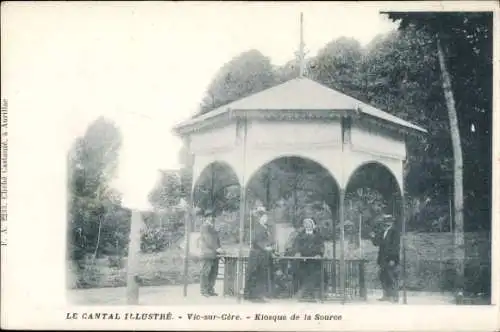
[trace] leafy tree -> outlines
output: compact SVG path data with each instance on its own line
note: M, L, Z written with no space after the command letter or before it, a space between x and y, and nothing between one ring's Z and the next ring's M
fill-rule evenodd
M117 219L125 213L121 210L121 195L109 185L115 175L122 139L120 131L111 121L101 117L92 122L83 136L76 139L68 155L69 180L68 187L69 193L68 224L69 238L68 245L68 252L73 259L79 259L88 253L93 253L95 258L109 245L117 241L123 245L124 240L116 232L121 220Z
M367 47L364 60L365 76L364 92L369 103L408 121L420 124L428 130L429 134L417 137L409 136L407 140L408 154L408 162L405 171L405 192L408 203L426 209L436 210L434 214L421 218L418 211L410 216L409 227L417 226L423 230L430 230L433 219L438 218L438 209L433 208L446 203L448 196L451 179L450 174L452 163L450 134L447 118L440 110L445 108L440 82L437 58L432 51L432 38L424 32L414 29L407 29L375 38Z
M362 76L360 74L363 56L363 51L360 44L357 40L351 38L341 37L329 43L322 49L318 53L316 57L310 60L310 72L308 76L317 81L331 88L355 97L359 97Z
M208 87L200 107L200 115L218 107L273 86L276 82L272 64L269 59L256 50L251 50L245 52L234 58L223 66Z
M381 216L387 212L388 203L381 193L369 187L362 187L354 191L350 191L346 193L345 220L353 224L352 231L350 234L346 231L346 235L352 237L359 247L358 236L360 231L359 227L361 226L361 238L368 238L369 234L377 227L376 223Z
M181 178L178 171L161 171L161 176L159 180L155 186L149 194L149 201L154 208L158 210L167 210L172 208L180 203L181 195Z
M411 26L426 32L434 38L435 52L438 56L442 88L449 120L453 154L454 198L455 243L457 256L457 273L459 279L463 279L464 269L463 263L464 251L464 178L463 141L467 141L469 135L464 133L473 131L466 127L480 123L485 126L481 129L486 135L489 127L484 121L489 117L483 113L491 113L491 101L492 83L490 79L492 71L492 13L434 13L430 12L420 13L389 13L390 18L400 22L400 27L404 29ZM488 154L491 158L491 144L483 138L482 143L489 148ZM460 109L458 101L468 107ZM464 280L458 280L460 289ZM473 96L472 91L478 91L477 96ZM478 112L484 114L474 114Z
M188 147L184 143L179 152L179 159L181 166L179 174L180 174L180 183L181 197L189 201L191 193L193 176L192 171L191 162L192 164L192 156L190 155Z

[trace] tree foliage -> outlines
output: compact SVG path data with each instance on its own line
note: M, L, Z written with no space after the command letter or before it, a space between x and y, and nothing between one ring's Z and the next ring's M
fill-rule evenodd
M102 253L121 254L128 242L129 222L129 213L121 207L121 195L110 184L115 175L122 139L120 131L111 121L101 117L92 122L83 136L76 139L68 155L68 168L69 172L68 181L68 252L73 259L81 259L86 254L92 253L98 256Z
M219 71L207 89L206 94L201 103L200 108L200 113L202 114L228 103L258 92L270 87L276 84L276 79L270 59L266 57L256 50L251 50L245 52L234 58L223 66Z
M342 37L328 43L325 47L322 48L314 58L310 60L310 64L309 77L331 88L354 97L361 97L361 92L360 88L363 84L363 77L360 73L362 68L363 52L361 45L356 39Z
M179 204L182 196L181 183L181 179L180 174L176 171L161 171L160 179L159 180L148 196L150 204L157 210L165 210L170 209Z
M465 230L484 229L490 229L491 211L491 203L492 111L492 88L493 84L492 75L492 27L493 23L492 13L482 12L432 13L390 13L389 17L400 22L401 31L416 30L423 34L427 35L433 49L422 54L435 56L436 50L435 38L437 35L442 43L456 101L456 106L463 156L463 171ZM446 115L444 107L434 112Z

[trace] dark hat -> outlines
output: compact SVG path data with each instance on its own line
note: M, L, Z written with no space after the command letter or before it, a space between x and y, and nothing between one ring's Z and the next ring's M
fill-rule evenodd
M207 210L202 210L200 214L204 217L212 217L214 213L215 212L211 209L205 209Z

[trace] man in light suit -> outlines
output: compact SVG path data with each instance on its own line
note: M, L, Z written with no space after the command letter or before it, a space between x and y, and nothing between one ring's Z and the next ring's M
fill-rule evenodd
M396 303L399 301L398 293L398 270L400 251L400 234L396 227L394 218L390 215L385 215L383 221L384 227L383 231L377 234L373 232L370 235L372 241L374 245L379 247L377 263L380 267L380 279L383 290L383 296L379 301L388 301Z
M214 226L214 220L213 211L208 210L203 213L204 221L201 227L200 248L202 261L202 265L200 275L200 291L203 296L207 297L219 295L214 290L215 283L218 274L219 262L218 253L222 252L218 233Z

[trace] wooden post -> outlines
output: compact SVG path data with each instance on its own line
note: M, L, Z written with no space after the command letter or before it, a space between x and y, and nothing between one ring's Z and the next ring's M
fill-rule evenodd
M241 294L243 286L243 258L244 236L244 225L246 210L246 189L243 184L240 189L240 214L239 237L239 246L237 266L237 297L238 301L241 301Z
M195 182L191 183L184 219L185 225L185 237L184 260L184 273L183 296L187 298L187 292L189 280L189 263L190 241L191 225L194 219L193 213L194 213L193 207L194 197L194 188ZM194 155L189 152L188 157L189 155L188 164L192 175L195 160Z
M333 212L335 209L332 203L329 207L331 212L332 220L332 257L332 272L331 283L333 293L337 293L337 282L336 278L337 274L336 259L336 221L334 217Z
M247 202L246 201L246 190L245 179L246 159L247 123L247 119L245 118L243 123L242 152L242 157L243 161L242 166L242 174L240 190L240 214L239 237L239 245L237 267L237 301L240 302L242 296L244 275L243 262L244 235L244 228L246 213Z
M344 228L345 224L344 215L344 205L345 191L344 189L340 189L339 221L340 221L340 262L339 266L340 280L340 289L342 293L342 302L344 303L346 299L345 285L346 281L345 256L345 247L344 249L345 241L345 235Z
M189 281L189 262L190 242L190 238L192 218L192 199L190 199L188 203L188 207L185 213L185 237L184 260L184 273L183 296L187 298L187 292Z
M358 235L358 242L360 255L360 259L362 259L362 215L360 212L359 218Z
M402 189L401 199L402 203L401 208L401 220L402 224L401 228L402 238L401 236L402 250L402 278L403 298L403 303L407 305L407 300L406 279L407 279L406 272L406 217L405 204L406 204L404 191Z
M138 271L140 248L140 244L141 236L140 232L142 227L142 217L140 211L135 209L131 209L131 224L129 248L128 252L127 271L127 285L126 292L127 304L132 305L137 305L139 297Z
M212 163L210 167L211 175L211 179L210 198L210 207L212 211L211 220L214 221L215 211L215 205L214 186L214 178L215 174L214 167L215 165Z

